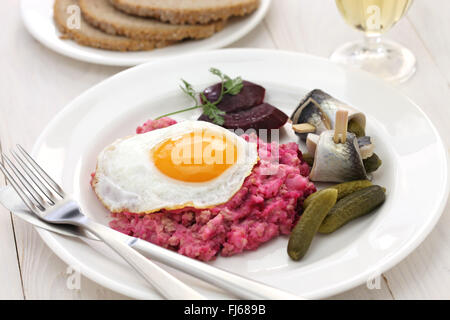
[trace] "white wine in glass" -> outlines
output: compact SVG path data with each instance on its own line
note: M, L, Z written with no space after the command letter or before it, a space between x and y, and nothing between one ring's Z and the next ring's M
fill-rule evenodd
M413 75L415 71L416 59L410 50L394 42L381 40L381 35L387 31L392 27L404 16L411 4L413 0L336 0L337 7L346 22L358 30L363 31L365 35L364 40L345 44L339 48L331 55L330 59L337 62L355 66L377 75L386 80L394 82L401 82L405 81Z

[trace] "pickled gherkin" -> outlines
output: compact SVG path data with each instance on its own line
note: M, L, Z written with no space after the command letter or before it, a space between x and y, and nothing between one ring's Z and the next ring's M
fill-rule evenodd
M368 158L363 160L363 163L367 173L370 173L375 171L381 166L382 162L382 161L374 152L372 156Z
M354 133L356 136L357 137L361 137L365 136L365 129L356 121L352 119L348 123L348 132Z
M337 200L338 193L336 189L328 189L322 191L310 204L305 210L299 221L293 229L289 239L287 250L289 256L294 260L300 260L306 253L309 248L313 238L328 213L335 204Z
M332 188L330 189L335 189L338 191L338 195L337 200L339 200L356 191L372 186L372 182L368 180L356 180L354 181L346 182L332 186L312 194L306 198L303 204L303 207L306 208L311 202L314 198L318 196L321 191L325 190Z
M350 221L371 212L385 201L385 189L377 185L374 185L355 192L339 200L324 219L318 231L325 234L331 233L338 229Z

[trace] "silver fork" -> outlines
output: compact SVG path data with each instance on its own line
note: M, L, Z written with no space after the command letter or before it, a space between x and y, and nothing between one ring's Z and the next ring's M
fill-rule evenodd
M176 278L130 247L131 243L127 244L120 241L116 231L93 221L83 214L77 202L68 195L34 160L21 146L17 145L18 152L12 150L12 154L18 165L14 164L8 157L2 154L2 158L7 165L0 163L0 169L28 208L41 219L49 223L74 225L88 230L99 238L117 253L137 271L140 275L166 298L171 299L204 299L206 298ZM131 241L137 241L133 237Z

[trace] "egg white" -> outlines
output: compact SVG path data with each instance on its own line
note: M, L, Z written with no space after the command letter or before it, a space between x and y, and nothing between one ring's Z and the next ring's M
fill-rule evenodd
M227 202L241 187L245 179L251 172L258 159L257 147L256 143L248 142L230 131L219 126L204 121L184 121L166 128L156 130L118 140L105 148L98 156L96 172L92 184L95 192L104 205L112 212L150 213L163 209L172 210L185 207L206 208L215 206ZM235 141L237 148L237 161L216 178L205 182L185 182L171 178L159 171L152 161L150 153L154 147L171 138L176 138L198 129L205 129L225 135L229 139Z

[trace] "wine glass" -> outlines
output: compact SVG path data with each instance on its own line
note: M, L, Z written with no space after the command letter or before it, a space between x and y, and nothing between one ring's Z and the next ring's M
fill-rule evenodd
M397 22L402 18L412 3L412 0L336 0L337 7L346 22L355 28L364 32L365 36L363 41L347 43L335 50L330 58L333 61L350 65L355 66L374 74L388 81L400 83L410 78L415 72L416 61L415 57L411 51L397 43L390 41L382 40L381 35L388 30Z

